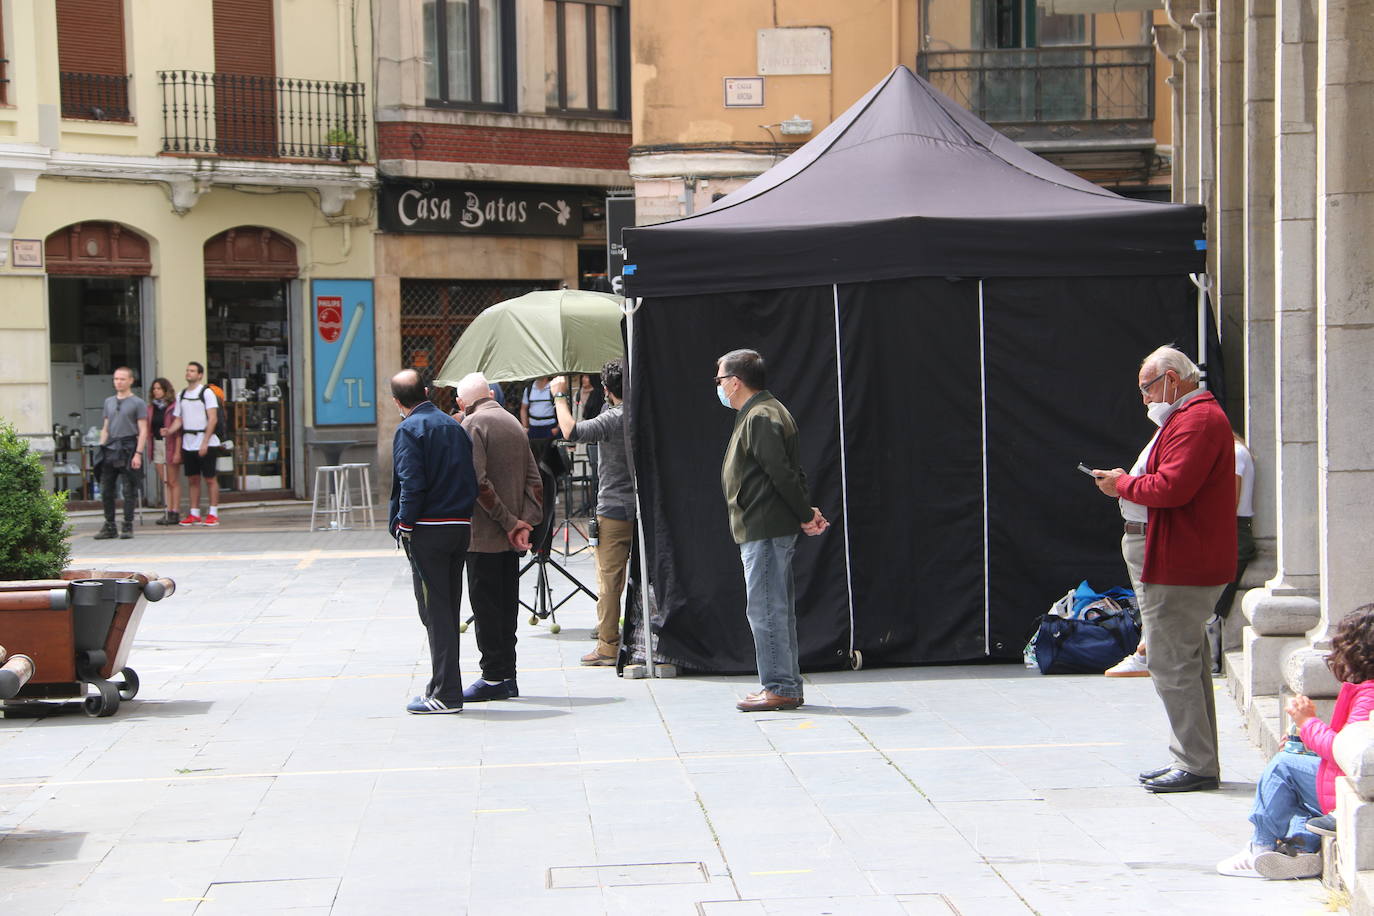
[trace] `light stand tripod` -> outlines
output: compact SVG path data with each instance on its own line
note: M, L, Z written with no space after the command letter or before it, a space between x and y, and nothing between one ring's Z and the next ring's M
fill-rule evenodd
M599 596L562 566L551 560L553 533L553 522L556 511L556 480L545 464L540 463L540 472L546 494L555 494L554 498L546 500L543 520L534 533L532 557L519 572L522 579L531 569L535 570L535 593L533 605L520 598L520 605L531 612L530 625L537 625L540 620L551 619L550 632L557 634L562 629L556 619L556 611L579 593L586 593L594 602ZM551 568L563 577L573 588L568 594L555 601L550 576Z
M557 443L552 447L560 450L571 447L572 455L565 456L563 473L558 476L563 504L563 517L555 529L554 539L562 541L558 552L565 558L575 555L593 546L592 538L580 522L590 521L595 511L595 502L587 487L591 474L585 473L580 475L576 473L579 462L585 464L585 458L578 459L575 446L570 443ZM581 504L574 507L574 489L581 489ZM571 546L574 535L583 542L576 549Z

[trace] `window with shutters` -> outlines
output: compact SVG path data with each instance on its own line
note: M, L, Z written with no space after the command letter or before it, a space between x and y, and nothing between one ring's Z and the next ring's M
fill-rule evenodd
M125 50L124 9L123 0L56 0L61 108L63 118L123 121L131 120Z
M278 82L276 78L273 0L213 0L215 71L214 84L216 149L221 155L267 157L278 155Z
M425 95L429 105L505 110L509 108L514 79L515 51L510 45L514 37L513 4L510 0L425 0L423 7L423 24L425 47Z
M573 114L606 117L624 117L624 79L622 74L627 30L625 26L626 0L545 0L545 82L547 110Z

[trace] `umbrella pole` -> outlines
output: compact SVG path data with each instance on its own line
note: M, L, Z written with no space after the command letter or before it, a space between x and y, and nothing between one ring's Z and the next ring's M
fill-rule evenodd
M635 490L636 524L640 546L640 578L641 626L644 638L646 675L652 679L658 676L655 659L653 634L650 619L650 608L647 550L640 493L636 480ZM626 359L632 374L634 363L633 351L634 343L634 316L642 304L642 298L637 297L633 299L626 298L621 308L626 318L627 328ZM633 448L628 451L633 476L634 473ZM626 378L632 378L628 372Z

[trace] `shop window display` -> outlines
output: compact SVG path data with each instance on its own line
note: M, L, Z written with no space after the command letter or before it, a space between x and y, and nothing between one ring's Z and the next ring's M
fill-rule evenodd
M294 440L289 414L290 340L286 282L278 280L207 280L206 287L207 314L206 329L208 378L225 389L233 452L220 460L221 485L240 491L292 489L290 455Z

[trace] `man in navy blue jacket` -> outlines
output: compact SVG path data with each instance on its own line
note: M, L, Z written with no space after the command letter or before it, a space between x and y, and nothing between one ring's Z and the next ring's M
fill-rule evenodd
M406 369L391 378L392 397L403 418L393 437L393 482L390 506L390 531L404 547L411 565L419 614L428 632L433 674L424 696L414 697L406 708L412 714L461 713L463 697L459 666L459 626L461 615L461 578L470 536L470 519L477 492L470 437L459 424L427 399L427 390L418 370Z

